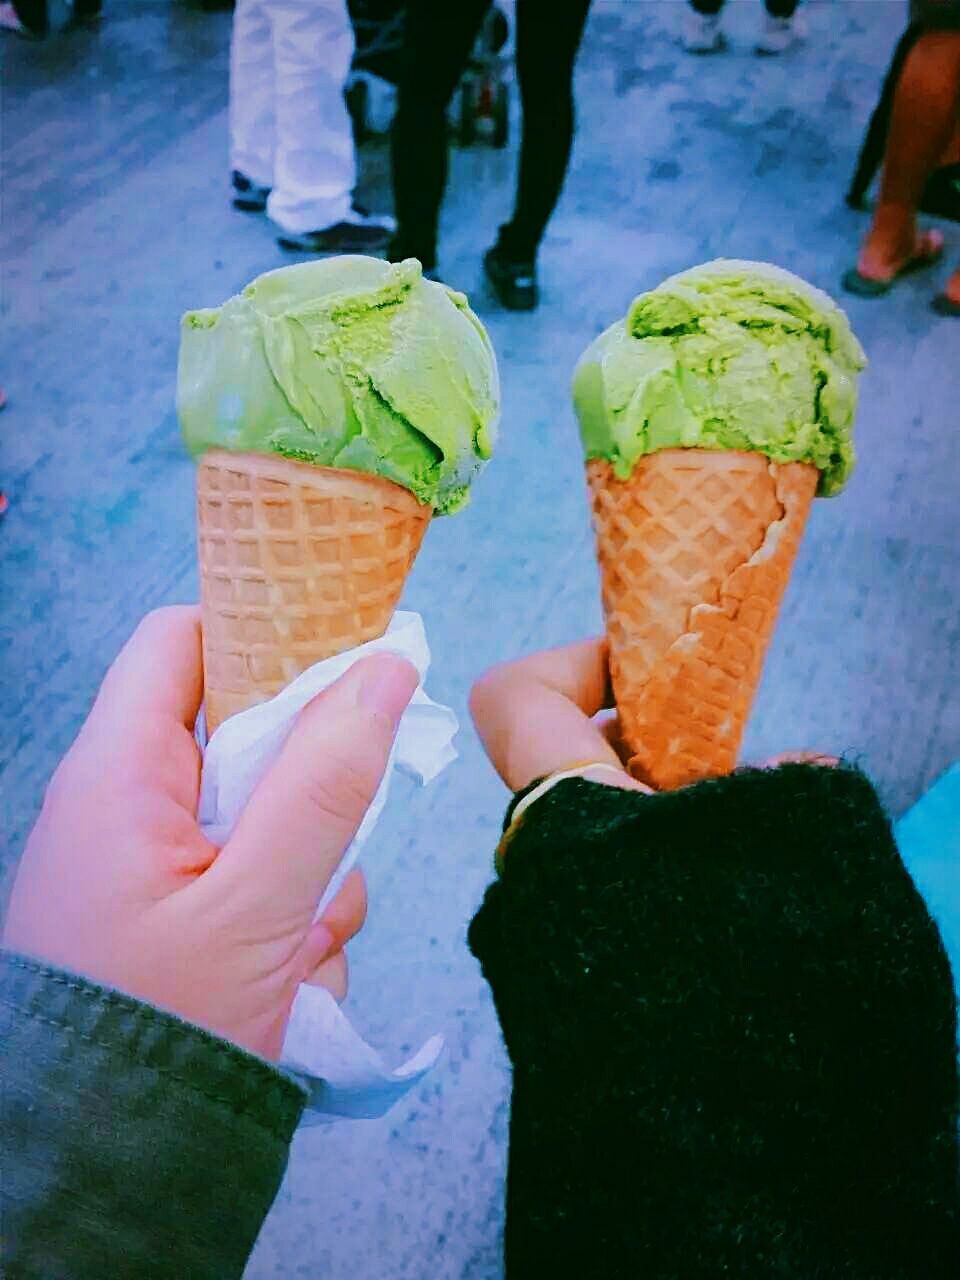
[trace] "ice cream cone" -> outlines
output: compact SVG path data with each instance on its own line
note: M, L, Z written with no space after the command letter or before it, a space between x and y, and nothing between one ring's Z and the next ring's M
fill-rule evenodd
M200 459L197 475L198 546L201 590L206 723L210 734L228 717L273 696L312 664L381 635L387 627L433 512L403 487L376 475L312 465L275 455L208 450Z
M742 736L760 678L764 658L818 482L818 469L807 463L777 464L761 453L683 448L649 453L638 460L628 480L619 480L606 460L586 464L601 571L612 680L623 737L632 754L628 767L636 778L660 789L672 789L705 777L726 774L735 767Z

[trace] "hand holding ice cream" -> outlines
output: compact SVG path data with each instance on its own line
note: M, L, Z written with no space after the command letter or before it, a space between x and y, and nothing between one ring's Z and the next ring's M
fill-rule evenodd
M357 664L302 712L281 757L259 785L230 840L220 849L203 837L196 818L200 759L192 729L203 693L199 617L194 607L159 610L145 619L111 668L77 741L61 766L20 864L4 928L3 945L160 1006L266 1058L277 1060L300 982L323 983L342 999L346 982L343 948L364 922L365 894L357 871L317 920L317 906L378 787L399 723L417 683L417 672L403 660L383 654ZM126 1004L123 1025L140 1026L164 1061L152 1011L139 1020ZM114 1035L117 1062L129 1066L125 1036Z

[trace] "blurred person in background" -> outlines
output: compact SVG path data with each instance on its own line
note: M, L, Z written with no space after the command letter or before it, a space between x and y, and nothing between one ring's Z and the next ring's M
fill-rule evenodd
M727 48L727 38L723 29L722 16L725 0L689 0L689 7L685 14L683 42L688 52L702 54L720 52ZM785 52L802 38L802 31L795 17L800 0L764 0L766 13L760 34L755 45L757 54L774 56Z
M518 0L516 8L516 61L522 109L522 132L514 211L483 260L486 279L502 305L510 310L532 310L539 302L536 254L562 189L574 136L573 69L591 0ZM405 35L392 140L393 187L398 228L387 253L393 261L416 256L428 273L436 269L439 214L447 176L447 108L464 71L491 0L463 0L439 6L431 0L410 0L406 13Z
M5 0L0 6L0 29L12 31L19 35L37 39L70 26L96 23L101 16L102 0Z
M911 0L911 19L925 28L907 56L895 92L887 140L880 192L870 229L861 248L857 264L842 279L848 292L872 298L887 294L895 281L906 273L935 264L943 254L944 240L939 230L921 230L916 218L926 183L937 166L956 158L957 132L960 119L960 0ZM960 270L956 271L932 303L939 314L960 317Z
M266 211L279 230L278 243L287 250L321 253L371 253L383 248L393 227L392 220L374 217L353 202L356 165L352 127L343 91L354 51L354 34L345 0L236 0L230 60L230 125L233 204L244 212Z

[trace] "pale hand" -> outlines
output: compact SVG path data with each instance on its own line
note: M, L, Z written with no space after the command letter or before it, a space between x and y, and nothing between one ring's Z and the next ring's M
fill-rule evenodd
M606 640L596 638L537 653L494 667L474 685L469 704L480 738L493 765L509 788L516 791L549 774L575 769L590 781L651 793L651 789L631 778L623 762L628 753L621 743L609 673ZM837 763L833 757L803 751L785 753L765 762L763 768L789 762Z
M417 686L417 671L403 659L382 654L360 661L302 711L279 759L258 787L229 842L220 850L202 836L196 821L201 760L191 729L203 695L199 615L193 608L169 608L146 617L108 673L87 722L50 783L41 814L26 847L13 891L2 944L154 1003L269 1059L278 1059L293 999L301 981L323 982L341 999L346 989L345 944L363 925L366 907L364 881L355 871L319 920L315 910L380 783L403 711Z

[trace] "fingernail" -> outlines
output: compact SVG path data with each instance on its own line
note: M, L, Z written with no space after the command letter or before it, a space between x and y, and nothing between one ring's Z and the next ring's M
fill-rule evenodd
M419 683L419 675L415 667L408 660L392 655L385 654L372 657L361 664L362 672L357 697L358 706L386 718L394 725L398 723Z

